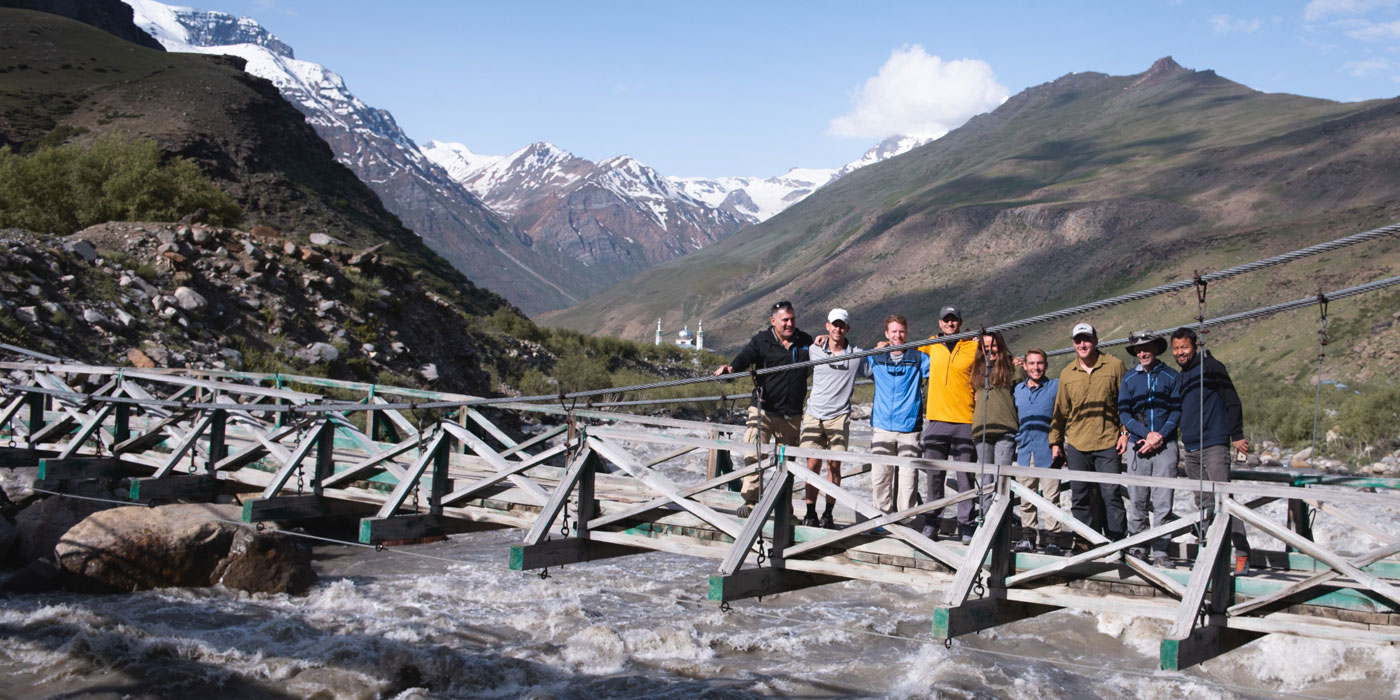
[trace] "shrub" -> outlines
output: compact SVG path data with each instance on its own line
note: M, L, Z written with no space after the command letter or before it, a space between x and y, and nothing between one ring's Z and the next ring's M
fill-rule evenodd
M231 197L216 189L192 159L164 155L153 139L129 140L119 134L107 134L87 146L71 145L42 147L23 157L0 148L0 225L65 234L105 221L158 220L174 221L202 207L213 224L235 226L242 219L242 212Z

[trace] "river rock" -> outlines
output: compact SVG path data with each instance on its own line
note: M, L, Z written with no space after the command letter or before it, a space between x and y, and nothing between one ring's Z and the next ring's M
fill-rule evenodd
M316 342L303 349L299 350L295 353L296 357L306 362L314 363L323 362L332 362L339 358L339 350L332 345L322 342Z
M8 560L10 551L18 540L18 532L15 527L6 519L0 516L0 561L4 561Z
M85 240L69 240L62 243L62 248L68 252L80 256L87 262L91 263L97 260L98 256L98 252L91 243Z
M206 586L211 583L214 570L228 553L238 526L216 520L236 520L240 514L236 505L179 504L152 508L137 506L119 507L92 514L69 530L56 545L55 552L58 565L69 574L69 587L96 592L134 591L167 586Z
M1312 450L1310 447L1299 451L1292 456L1289 461L1289 467L1295 469L1307 469L1312 466L1309 462Z
M9 592L25 594L46 592L60 588L62 571L51 562L43 560L36 560L23 567L11 575L0 587Z
M241 528L235 535L227 557L219 565L213 575L213 580L227 587L258 593L287 593L297 596L304 593L319 579L312 567L310 550L300 545L287 535L276 531L257 532Z
M188 311L195 311L205 307L209 304L204 297L191 288L182 286L176 289L174 293L175 298L181 309Z

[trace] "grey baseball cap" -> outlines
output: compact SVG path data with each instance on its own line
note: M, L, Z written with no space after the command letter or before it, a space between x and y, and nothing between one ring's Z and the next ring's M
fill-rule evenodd
M941 320L951 316L959 320L962 320L962 316L958 308L952 305L947 305L942 308L938 318Z

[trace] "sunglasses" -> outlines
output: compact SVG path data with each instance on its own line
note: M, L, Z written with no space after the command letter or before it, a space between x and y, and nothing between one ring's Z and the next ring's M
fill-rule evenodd
M777 311L782 309L786 309L791 310L793 307L791 302L785 300L776 303L771 306L771 311Z

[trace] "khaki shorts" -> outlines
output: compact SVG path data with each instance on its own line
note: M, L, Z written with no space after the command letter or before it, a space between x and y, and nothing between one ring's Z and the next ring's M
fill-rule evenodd
M803 415L800 430L800 447L804 448L846 451L849 440L850 414L844 414L834 418L822 420L807 415Z

